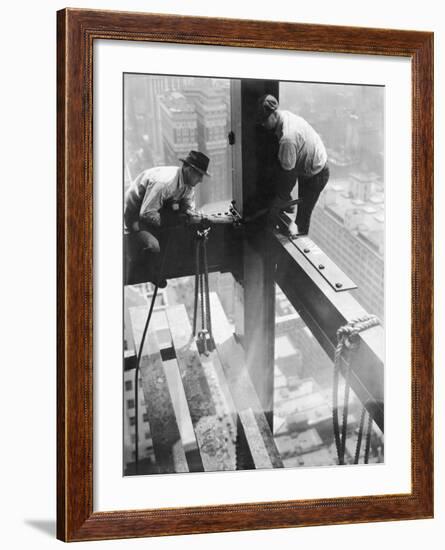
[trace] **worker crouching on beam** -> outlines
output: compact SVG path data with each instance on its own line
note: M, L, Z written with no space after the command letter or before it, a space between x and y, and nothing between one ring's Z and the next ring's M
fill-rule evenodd
M168 225L168 216L162 215L167 211L173 211L191 221L197 221L203 218L195 207L195 187L202 182L204 176L211 176L208 172L209 158L201 152L191 150L186 158L181 158L182 166L167 166L155 167L144 171L138 175L125 194L124 207L124 225L125 273L125 284L131 284L135 272L141 268L147 273L148 280L163 289L166 285L162 272L160 240L161 231Z
M279 103L273 95L267 93L258 100L257 122L267 130L274 133L278 143L278 152L273 171L274 187L274 195L269 206L271 212L282 209L289 214L295 214L295 205L291 204L292 200L291 193L298 179L298 186L299 202L295 222L289 228L290 236L307 235L309 231L311 215L320 194L328 182L329 172L326 149L319 135L307 121L289 111L279 109Z

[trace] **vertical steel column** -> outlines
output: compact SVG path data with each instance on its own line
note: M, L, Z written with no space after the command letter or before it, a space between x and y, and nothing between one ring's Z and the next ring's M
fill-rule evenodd
M247 365L251 379L272 430L273 427L274 354L275 303L274 266L268 257L266 236L260 230L254 235L247 236L244 243L242 313L236 315L237 321L236 330L242 341L246 354ZM257 101L263 94L270 93L278 97L278 81L243 80L232 83L232 129L235 139L232 152L234 196L237 207L242 213L246 205L256 197L261 190L260 186L264 180L262 176L267 169L268 145L261 130L256 124Z

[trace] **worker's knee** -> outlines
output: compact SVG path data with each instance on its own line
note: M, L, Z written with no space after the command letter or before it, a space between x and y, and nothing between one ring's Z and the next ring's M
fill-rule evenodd
M127 253L130 258L136 258L145 253L159 253L160 249L159 240L151 233L145 230L141 230L141 231L129 234L126 239L126 245Z
M139 242L141 250L145 252L156 253L154 254L160 253L160 246L159 241L154 235L147 231L141 231L138 233L139 237Z

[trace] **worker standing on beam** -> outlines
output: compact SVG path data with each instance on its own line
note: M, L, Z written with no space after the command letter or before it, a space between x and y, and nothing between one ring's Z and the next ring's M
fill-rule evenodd
M155 283L161 288L166 287L166 282L161 272L160 251L160 238L162 230L168 225L168 219L172 217L164 214L168 212L182 214L191 221L201 220L203 216L195 209L195 187L202 182L204 176L211 176L208 172L209 158L203 153L191 150L186 158L181 158L182 166L164 166L147 169L137 176L125 194L124 205L124 249L126 265L125 274L125 284L131 284L135 273L138 269L147 274L149 281Z
M261 97L258 102L258 121L265 129L274 133L278 141L278 153L274 170L274 180L275 194L270 207L279 209L292 201L291 192L298 179L298 190L300 202L297 209L295 223L290 231L292 237L300 235L307 235L309 231L311 215L320 194L328 182L329 172L326 149L319 135L307 121L289 111L279 109L279 103L273 95L268 94ZM284 210L290 214L295 213L295 205L289 205Z

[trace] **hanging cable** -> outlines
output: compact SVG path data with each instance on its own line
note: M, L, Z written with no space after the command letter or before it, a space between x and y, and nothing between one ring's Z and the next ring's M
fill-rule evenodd
M381 323L375 315L366 315L349 322L337 330L337 346L335 352L333 382L333 412L332 416L333 420L333 429L339 465L343 465L345 456L348 419L350 387L351 359L351 355L358 346L358 333L377 325ZM344 372L345 384L342 417L342 429L340 434L338 407L338 401L339 379L342 368L341 368L343 362L345 365ZM368 454L369 456L369 448L370 436L372 428L372 418L369 414L367 440ZM358 464L357 455L360 453L363 425L359 431L360 448L357 444L355 458Z
M215 349L215 345L213 340L211 320L209 279L208 269L207 246L208 236L210 231L210 227L201 226L196 232L195 265L195 287L194 306L193 329L193 335L196 339L197 346L199 353L208 355L209 352ZM201 324L201 328L198 332L198 309L200 310Z
M150 305L141 340L138 352L135 370L134 389L135 411L135 473L138 474L139 464L139 385L140 363L145 340L154 307L156 300L158 289L158 284L154 284L154 289ZM157 280L161 280L163 275L164 267L170 240L170 232L168 230L165 248L163 254Z

